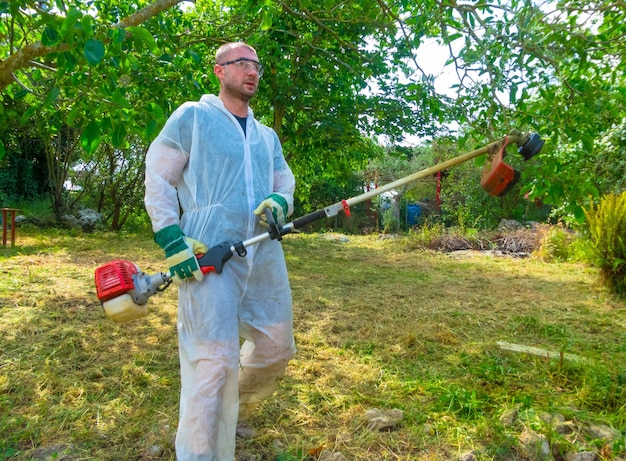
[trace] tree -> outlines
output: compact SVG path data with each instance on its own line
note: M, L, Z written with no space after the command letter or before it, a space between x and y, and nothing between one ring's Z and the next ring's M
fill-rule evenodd
M97 13L90 15L71 7L64 18L37 12L11 11L16 20L31 26L39 14L45 17L42 44L55 60L24 73L39 91L14 84L4 94L10 98L22 98L32 105L22 118L23 122L34 116L46 119L48 111L63 115L67 125L81 132L80 140L87 162L103 142L122 148L126 138L135 134L148 141L175 106L188 99L198 99L202 93L216 90L216 82L206 75L214 50L224 41L245 40L255 44L268 68L255 109L258 115L275 128L285 145L285 151L300 178L306 179L311 170L338 180L360 167L372 153L370 144L364 135L365 128L384 131L383 126L394 127L396 137L413 115L399 97L371 96L362 95L369 77L383 75L386 71L381 51L365 52L368 37L381 33L390 23L381 20L373 2L368 5L350 5L339 2L327 10L311 11L304 5L288 3L266 4L262 16L253 4L201 2L185 13L172 9L144 23L144 27L120 28L128 23L118 18L130 15L128 3L97 3ZM384 104L387 112L375 108Z
M449 49L451 66L456 70L460 82L455 88L455 101L459 109L459 121L468 135L475 139L493 140L515 127L540 131L548 141L541 156L537 159L531 184L519 191L553 204L563 215L583 219L582 207L590 195L597 196L599 177L581 178L580 166L596 156L594 149L595 142L608 128L622 119L626 113L625 50L621 43L626 32L626 4L622 1L585 2L574 0L543 2L524 0L498 0L491 2L462 3L443 0L421 2L406 7L404 18L407 42L417 53L424 37L421 31L428 30L426 37L435 37ZM403 3L395 3L389 8L402 10ZM431 24L430 29L423 26L425 20Z
M145 151L142 143L137 140L129 143L129 148L121 149L115 148L109 144L105 144L97 151L98 155L93 157L91 163L86 165L84 178L78 182L84 190L88 191L92 202L99 213L104 214L105 220L110 223L111 230L121 230L130 216L138 213L141 207L137 206L143 202L143 173L145 169Z
M32 126L22 127L19 123L19 114L25 110L21 103L7 105L4 109L8 116L0 127L0 142L7 146L6 151L7 155L0 155L0 203L4 206L14 206L23 200L34 201L39 199L46 194L45 181L47 174L47 167L43 150L43 143Z
M384 133L397 140L405 130L415 130L428 124L417 123L428 115L416 112L403 100L400 86L387 77L389 70L386 58L394 26L380 10L376 2L350 3L335 1L326 2L322 10L306 2L266 2L260 6L255 2L224 2L220 13L213 2L199 2L184 16L190 23L189 31L176 37L180 42L170 48L172 31L151 29L158 43L163 43L164 50L174 55L180 50L191 50L199 56L204 56L207 67L212 67L211 57L222 42L240 40L247 41L256 47L266 70L260 85L260 94L252 101L255 114L276 131L281 139L287 159L298 179L298 198L304 210L317 205L310 201L309 185L325 180L335 184L347 184L352 173L363 168L366 161L376 153L369 137ZM384 82L384 86L376 95L367 89L376 81Z
M155 65L158 48L152 35L146 29L135 25L179 2L169 0L156 2L132 13L127 4L98 2L98 15L90 14L87 4L79 3L55 13L44 4L11 3L10 9L1 10L0 15L10 17L5 29L7 40L4 54L11 53L0 65L0 82L14 81L2 93L3 107L9 107L11 102L19 101L29 107L21 116L21 123L32 123L39 129L39 137L44 140L49 175L48 180L54 213L59 219L83 194L74 194L72 200L65 189L66 180L75 163L89 164L103 141L121 151L132 137L138 137L146 142L164 122L168 93L164 88L183 91L192 84L169 87L169 82L154 80L150 67ZM125 177L134 187L138 187L138 177ZM113 209L110 216L117 217L119 210ZM22 44L21 48L14 49L14 43ZM161 27L166 27L168 22L160 22ZM38 57L45 61L32 61ZM113 227L119 223L114 218Z
M0 63L0 92L14 81L24 87L28 86L18 77L22 73L27 80L31 80L30 70L38 68L48 71L63 70L68 60L57 61L58 68L51 67L48 62L48 58L70 53L79 62L83 57L90 61L98 58L104 44L96 40L90 41L92 22L88 19L90 5L77 2L68 7L62 2L55 2L56 9L46 2L37 2L25 0L0 3L0 16L9 19L0 31L5 38L7 49ZM121 30L129 29L123 33L134 34L142 39L145 33L142 29L132 29L148 19L183 1L184 0L156 0L156 1L130 14L116 23L107 25ZM117 12L125 9L127 5L121 5Z
M101 144L110 146L121 155L131 138L147 144L176 105L217 89L217 82L211 76L211 58L219 43L242 39L256 46L267 69L254 108L257 115L277 130L300 183L305 186L313 176L339 182L364 166L374 154L370 140L383 136L396 144L408 133L431 137L453 119L460 124L459 149L472 139L483 145L514 128L538 130L549 140L536 163L534 179L519 195L528 193L553 204L566 215L581 217L581 205L608 181L595 175L590 181L579 181L579 165L594 157L598 139L626 115L623 37L626 33L624 0L585 2L566 0L558 3L521 0L463 3L447 0L427 0L423 2L368 0L364 2L326 1L323 7L307 0L266 2L200 1L186 10L174 7L179 1L158 1L149 4L103 0L91 4L55 2L56 9L43 2L0 2L0 51L0 88L3 108L18 100L28 107L20 118L43 128L45 120L57 120L56 134L65 126L80 132L80 158L93 156ZM460 78L454 94L436 94L432 78L420 69L415 59L426 38L435 38L450 49L450 63ZM595 171L602 176L620 168L618 164ZM604 156L605 161L618 162L616 156ZM7 155L4 143L0 147L0 156ZM306 203L306 192L299 196Z

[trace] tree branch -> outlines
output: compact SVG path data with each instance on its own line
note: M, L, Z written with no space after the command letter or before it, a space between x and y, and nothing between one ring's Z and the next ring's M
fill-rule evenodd
M185 0L158 0L127 17L123 19L114 26L116 27L125 28L135 26L144 22L148 19L159 14L164 11L180 3Z
M14 81L13 73L17 70L30 66L33 59L55 52L65 51L69 50L69 45L65 44L50 47L42 45L40 41L25 46L10 56L6 60L0 61L0 91L4 90L8 85Z
M387 14L390 18L398 23L402 32L405 42L409 50L412 50L413 48L409 39L409 36L406 30L403 22L397 14L382 0L377 0L377 2L385 14ZM422 75L426 75L426 72L421 68L417 62L416 57L416 53L411 53L411 58L414 65L422 74Z
M289 13L294 16L303 18L308 20L314 23L319 27L328 33L340 43L345 47L352 50L356 53L360 55L360 53L357 47L350 43L345 42L334 30L327 26L319 19L314 15L307 10L303 8L303 12L299 12L294 10L284 1L280 1L280 5Z
M17 70L37 65L34 59L42 57L52 53L66 51L70 50L70 46L65 43L59 45L48 47L43 45L40 41L26 45L4 60L0 60L0 92L13 82L17 80L14 74ZM114 27L124 28L128 27L135 26L183 1L184 0L156 0L156 1L118 22Z

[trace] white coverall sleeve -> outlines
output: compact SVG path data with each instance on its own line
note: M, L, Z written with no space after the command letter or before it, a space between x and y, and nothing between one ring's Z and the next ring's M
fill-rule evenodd
M294 213L294 200L293 195L295 188L295 179L293 174L287 165L285 163L285 169L274 172L274 193L280 194L287 201L288 207L287 217Z
M180 210L176 186L182 177L183 172L188 160L188 155L179 150L154 141L148 151L146 159L145 188L145 207L151 219L154 232L173 224L180 224Z
M283 155L282 147L275 132L274 134L277 145L274 155L274 180L273 193L277 193L287 200L288 208L287 217L294 213L294 199L293 195L295 190L295 178Z

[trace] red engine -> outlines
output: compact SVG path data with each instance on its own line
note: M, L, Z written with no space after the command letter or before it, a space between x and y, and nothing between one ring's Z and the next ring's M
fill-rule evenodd
M96 269L95 276L96 292L107 316L117 322L125 322L145 316L148 312L146 304L151 296L165 289L172 282L168 274L158 273L151 275L146 274L140 270L138 266L130 261L124 260L114 260Z
M131 291L135 288L133 275L140 272L139 268L131 261L123 260L115 260L97 268L95 272L95 281L98 299L102 302L106 301Z

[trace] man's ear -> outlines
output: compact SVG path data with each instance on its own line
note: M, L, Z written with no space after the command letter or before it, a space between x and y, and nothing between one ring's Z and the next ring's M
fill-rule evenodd
M220 80L222 79L224 74L224 67L216 64L213 70L215 74Z

